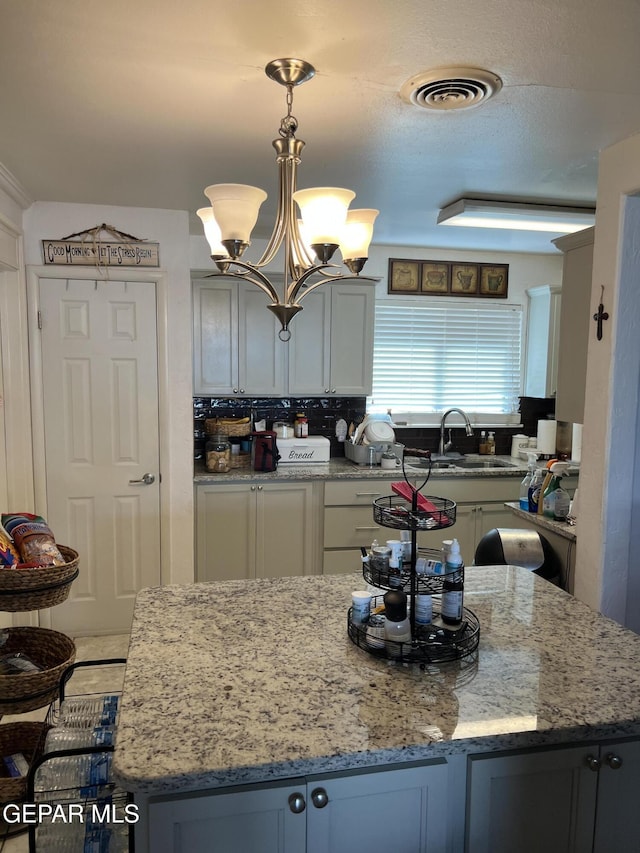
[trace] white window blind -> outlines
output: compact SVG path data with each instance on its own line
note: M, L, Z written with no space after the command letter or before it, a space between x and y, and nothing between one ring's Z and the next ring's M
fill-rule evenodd
M521 347L522 307L517 305L471 306L467 303L460 305L381 300L376 303L372 404L375 409L392 408L394 412L440 412L454 406L476 413L517 413L521 379Z

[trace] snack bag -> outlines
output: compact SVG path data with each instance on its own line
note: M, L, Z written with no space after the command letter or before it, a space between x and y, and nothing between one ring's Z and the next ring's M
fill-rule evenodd
M0 526L0 570L2 566L14 568L20 561L20 556L18 550L15 546L10 536L6 530Z
M28 563L39 566L50 566L65 565L65 560L56 545L54 535L42 517L27 513L21 514L3 514L1 520L4 527L11 535L19 553L21 564Z

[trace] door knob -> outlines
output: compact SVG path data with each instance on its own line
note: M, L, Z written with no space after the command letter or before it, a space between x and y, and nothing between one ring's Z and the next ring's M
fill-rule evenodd
M290 795L288 799L289 809L295 814L301 813L305 810L306 806L305 800L303 795L299 792L295 792Z
M320 809L325 807L329 803L329 798L325 789L321 788L317 788L312 791L311 798L312 802L315 807Z
M152 485L155 481L155 476L149 473L145 473L140 479L129 480L129 484L134 485Z
M619 769L622 765L622 760L619 756L612 753L608 753L606 757L607 763L611 769L615 770Z
M597 772L600 768L601 764L599 759L589 754L586 758L586 763L590 770Z

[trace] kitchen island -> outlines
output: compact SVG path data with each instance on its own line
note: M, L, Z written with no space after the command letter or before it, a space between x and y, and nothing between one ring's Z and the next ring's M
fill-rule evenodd
M464 603L480 618L481 636L478 651L468 659L423 669L373 657L350 642L345 628L351 590L363 587L361 575L310 576L174 586L142 590L136 602L114 760L115 780L137 797L142 813L136 849L142 851L327 851L351 850L353 839L384 838L382 807L405 815L394 828L397 850L449 851L591 850L594 838L610 836L640 777L640 637L603 617L540 578L518 567L479 567L466 570ZM640 823L636 809L628 808L621 826L636 846L593 847L602 851L639 849ZM538 827L535 845L521 839L522 826L536 827L543 806L554 831ZM613 793L606 788L607 774L618 785Z

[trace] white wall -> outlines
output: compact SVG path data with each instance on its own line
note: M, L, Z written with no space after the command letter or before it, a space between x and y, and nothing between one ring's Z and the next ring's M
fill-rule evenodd
M421 248L387 245L371 245L369 260L361 274L381 279L377 286L376 298L405 299L408 297L387 294L388 263L390 258L454 261L495 264L509 264L509 285L508 298L499 302L513 303L527 305L526 289L540 285L561 286L563 256L549 240L550 254L464 251L428 247ZM215 267L210 258L208 246L203 236L195 235L190 238L190 263L192 269L214 271ZM258 258L267 241L255 240L246 252L246 258L251 262ZM282 271L282 262L277 257L268 268ZM465 298L465 301L476 302L473 298ZM453 301L460 302L459 297L452 297ZM448 297L437 297L444 300Z
M33 471L30 440L31 421L30 412L28 352L26 337L26 301L24 281L22 226L23 210L31 201L13 176L0 165L0 414L0 499L2 507L29 510L33 508ZM11 613L0 613L0 627L12 625L14 620Z
M168 549L168 572L163 574L163 583L193 581L193 425L191 333L191 291L189 273L188 213L181 211L37 202L24 215L25 260L27 265L41 265L43 261L40 241L44 239L58 239L105 222L122 231L160 244L160 263L168 278L168 368L171 403L168 414L168 440L170 448L170 470L163 474L169 488L168 539L163 541Z
M640 134L606 149L600 157L590 313L596 312L601 296L608 315L601 342L596 339L595 322L591 327L588 346L587 376L580 484L580 513L577 527L576 596L616 620L640 630L640 599L630 599L629 592L638 592L638 554L630 548L638 537L638 498L640 487L633 478L638 432L640 360L640 250L637 239L640 228L640 202L631 196L640 192Z

